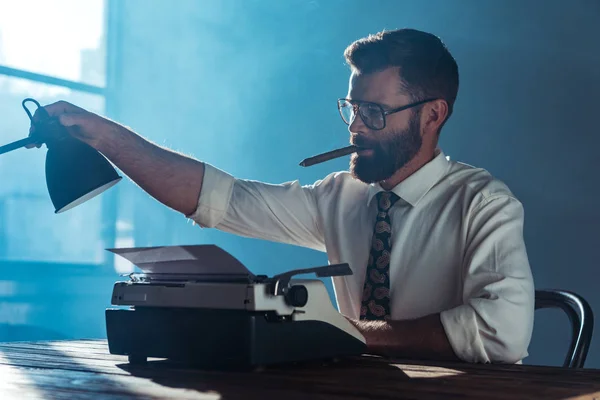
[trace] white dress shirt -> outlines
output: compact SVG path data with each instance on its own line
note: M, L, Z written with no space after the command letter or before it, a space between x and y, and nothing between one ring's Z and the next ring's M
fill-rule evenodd
M392 226L392 248L390 266L390 306L392 319L414 319L438 312L446 334L457 356L468 362L518 362L528 355L527 351L533 328L534 300L534 286L523 237L523 207L506 186L484 170L450 160L440 151L435 158L393 189L400 198L390 211ZM302 246L326 252L330 263L349 263L354 275L333 278L334 290L340 313L359 319L365 273L371 245L377 209L375 194L383 189L377 184L368 185L355 179L347 172L332 173L311 185L300 185L298 181L275 184L235 178L225 172L207 164L197 210L189 217L203 227L211 227L239 235Z

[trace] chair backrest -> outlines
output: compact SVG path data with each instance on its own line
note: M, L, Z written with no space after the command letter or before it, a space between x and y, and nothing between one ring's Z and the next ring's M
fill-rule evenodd
M593 313L589 304L584 298L577 294L569 291L552 289L554 290L535 290L535 309L550 308L560 308L566 313L570 321L572 333L570 346L565 360L563 366L570 368L583 368L585 363L592 337L594 321Z

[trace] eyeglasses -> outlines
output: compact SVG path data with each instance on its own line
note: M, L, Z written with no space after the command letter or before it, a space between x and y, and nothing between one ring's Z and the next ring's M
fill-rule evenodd
M338 100L338 109L343 120L348 126L354 121L357 111L365 125L372 130L380 130L385 128L386 124L386 120L385 116L405 110L425 103L436 99L428 99L416 102L390 110L385 111L382 106L376 103L366 102L353 102L347 99L342 98Z

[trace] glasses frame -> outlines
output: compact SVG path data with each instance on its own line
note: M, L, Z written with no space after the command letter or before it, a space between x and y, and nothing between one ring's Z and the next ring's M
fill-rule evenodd
M418 106L437 99L435 98L431 98L415 102L396 108L389 110L384 110L383 106L377 103L372 102L360 101L353 101L349 99L343 98L339 98L337 101L337 106L341 117L345 124L349 126L353 122L346 122L342 113L341 106L341 102L347 102L353 106L355 116L354 119L358 115L366 126L370 129L375 130L380 130L385 129L387 122L386 116L392 114L411 108ZM379 128L375 128L366 123L365 119L361 113L361 107L364 105L371 105L375 106L379 108L383 117L383 127Z

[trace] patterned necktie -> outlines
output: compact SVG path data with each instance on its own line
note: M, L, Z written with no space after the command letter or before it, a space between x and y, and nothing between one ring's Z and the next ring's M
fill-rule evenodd
M389 297L389 268L391 252L391 223L388 211L395 203L400 198L392 192L379 192L377 196L378 212L374 230L374 234L367 267L361 307L360 319L373 320L383 320L390 316Z

